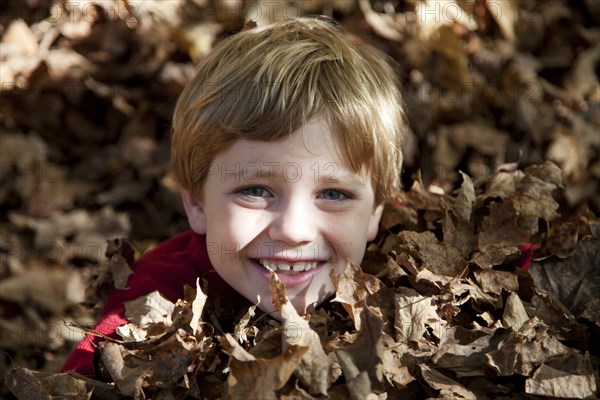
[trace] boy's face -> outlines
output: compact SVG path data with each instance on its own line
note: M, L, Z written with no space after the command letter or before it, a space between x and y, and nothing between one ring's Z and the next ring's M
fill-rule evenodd
M320 302L335 292L329 274L332 269L339 273L345 269L349 260L359 264L362 260L367 242L376 236L383 205L376 205L370 173L354 173L339 161L332 133L325 120L317 119L300 129L287 139L271 142L239 140L215 157L203 189L203 200L197 200L185 191L183 197L187 215L193 230L206 236L209 257L215 269L226 282L249 300L255 302L258 294L261 299L260 308L269 314L274 311L269 285L270 279L269 267L274 270L286 286L288 297L299 313L304 313L308 304Z

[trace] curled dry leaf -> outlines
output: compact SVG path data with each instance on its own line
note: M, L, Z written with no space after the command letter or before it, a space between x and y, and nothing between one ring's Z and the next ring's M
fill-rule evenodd
M94 284L100 286L104 284L108 284L118 289L126 289L127 282L132 272L132 268L136 255L136 251L132 243L125 239L114 239L107 242L106 256L109 260L104 264L105 270L100 273Z
M502 343L497 351L486 354L486 361L499 375L508 376L515 374L530 376L534 369L554 357L568 353L570 349L548 333L548 327L535 317L529 320L523 325L519 331L513 333Z
M281 293L285 302L281 303L280 313L283 326L283 351L285 352L291 347L306 347L308 350L302 357L294 373L299 379L308 389L310 394L319 394L326 395L328 389L331 384L330 379L330 360L323 350L319 336L309 325L307 321L299 316L295 308L287 298L284 285L273 271L271 271L271 281L277 283L270 285L279 287L278 293Z
M169 327L172 323L171 316L173 313L175 305L164 297L159 291L154 291L146 295L142 296L137 299L125 303L125 317L131 322L136 325L143 326L147 326L151 324L162 324Z
M339 350L336 354L346 380L346 388L352 400L367 399L372 399L374 395L371 390L371 383L367 371L359 371L355 364L355 361L347 352Z
M506 271L490 270L482 270L474 272L475 279L483 292L496 295L500 295L504 289L510 292L515 292L519 289L518 276L513 273Z
M446 323L437 313L437 307L433 305L431 297L425 297L418 294L415 290L405 288L401 288L396 295L396 320L395 324L396 332L396 340L400 343L411 342L425 342L425 336L430 334L438 338L443 336Z
M14 214L10 216L16 225L31 228L35 233L35 243L38 248L56 248L59 255L67 255L71 258L73 257L90 258L95 261L100 261L107 249L107 241L116 237L126 237L130 230L130 222L128 216L123 213L116 212L110 207L106 207L94 213L89 213L81 209L62 214L56 214L48 218L33 218Z
M600 283L600 272L598 268L600 264L600 253L598 249L600 245L600 239L596 238L582 241L577 249L568 258L561 260L547 260L543 262L533 262L529 271L534 280L536 286L540 291L552 294L557 299L561 302L577 317L583 317L591 321L600 321L600 299L597 294Z
M477 329L469 330L459 326L454 326L447 330L439 349L432 358L436 366L451 370L459 376L486 376L485 354L495 350L508 337L510 330L501 328L497 329Z
M511 198L509 203L520 216L527 217L537 217L545 220L550 221L558 217L557 209L560 205L552 198L552 192L562 185L561 170L553 163L547 161L544 165L532 166L526 169L524 178L517 184L515 196Z
M127 396L133 397L137 399L141 398L142 394L142 388L145 379L152 375L152 371L128 366L126 362L126 356L132 353L116 343L106 341L100 343L101 355L103 364L113 379L120 392Z
M393 383L396 387L403 388L415 379L400 359L399 345L384 332L382 318L368 306L361 311L361 328L354 343L347 347L335 351L343 372L347 388L353 398L365 398L365 396L375 396L376 393L383 394L385 390L384 382Z
M529 317L525 308L522 302L519 297L516 293L512 292L508 297L504 308L504 312L502 317L502 321L505 326L510 327L517 332L523 325L523 324L529 320Z
M49 311L53 313L60 314L64 312L66 308L72 305L83 301L85 296L85 289L82 276L79 271L60 268L54 268L37 266L31 268L22 274L11 276L0 281L0 299L11 302L18 303L32 302L38 309Z
M425 268L437 275L456 277L462 274L467 264L467 260L462 257L458 249L452 246L438 240L433 233L428 231L419 233L408 231L404 231L397 234L400 239L400 244L396 247L395 251L399 253L406 253L421 261L420 268Z
M225 350L231 354L229 362L230 373L226 383L226 399L246 399L250 398L271 399L277 399L276 391L283 387L293 373L304 354L308 351L308 347L292 345L284 352L272 359L258 359L243 350L231 335L227 334L222 341Z
M48 392L45 389L39 380L35 377L33 372L29 370L21 368L13 369L7 372L4 376L4 383L18 399L30 399L51 400L52 398Z
M520 225L520 219L519 215L515 213L513 209L502 203L492 203L489 208L490 212L488 216L484 218L481 231L478 236L477 243L478 250L473 257L473 261L482 268L488 268L502 263L507 256L518 253L520 246L527 241L534 232L527 229L522 229Z
M206 304L207 298L206 294L202 290L200 284L200 279L198 278L196 282L196 286L195 297L192 303L192 317L189 325L192 331L192 335L196 335L200 329L200 325L203 311Z
M449 398L475 400L476 396L468 389L438 371L429 367L425 364L419 364L424 381L433 388L440 391L440 395L451 397Z
M527 379L525 386L526 393L542 396L583 399L593 396L597 388L592 365L589 358L589 354L582 355L574 351L572 351L564 355L555 358L546 363L542 364L535 372L531 378Z
M258 329L255 327L249 327L248 325L250 322L251 318L255 315L257 306L260 302L260 296L257 295L257 304L250 306L245 314L235 326L233 335L242 345L248 341L247 333L249 329L253 330L253 335L256 335Z
M329 273L336 291L336 297L331 301L341 303L353 320L357 330L361 330L361 313L365 306L368 297L373 295L379 291L383 286L382 282L374 276L364 273L359 266L350 261L342 274Z
M465 221L470 221L473 212L473 208L475 204L476 198L475 191L472 179L467 175L461 171L461 175L463 179L461 186L455 201L453 208L457 215L461 217Z

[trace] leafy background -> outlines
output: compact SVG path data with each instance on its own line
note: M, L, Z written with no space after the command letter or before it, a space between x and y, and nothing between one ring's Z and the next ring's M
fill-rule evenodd
M363 265L366 275L350 269L342 283L362 294L357 299L340 289L337 302L320 314L329 328L319 333L326 357L343 372L343 378L314 386L300 378L297 366L303 350L279 361L295 374L282 388L262 387L278 396L328 392L331 397L379 395L385 392L392 398L438 397L533 398L537 396L594 397L598 379L599 329L598 271L600 150L600 2L593 0L561 1L474 0L440 1L317 0L295 1L64 1L32 0L3 2L0 6L0 98L0 367L8 372L0 396L10 398L9 388L40 386L39 379L14 366L55 374L82 333L68 324L92 324L107 287L128 274L105 260L106 240L121 237L133 240L139 253L187 228L176 185L169 171L168 149L170 118L178 94L193 73L194 63L204 57L219 40L242 29L247 18L262 24L286 16L323 14L337 19L355 39L381 48L396 61L406 104L408 123L402 181L405 189L387 209L382 230ZM202 336L204 345L193 349L224 368L230 343ZM210 398L250 391L249 387L232 388L223 373L210 375L217 392L202 395ZM526 243L534 243L534 264L525 271L518 256ZM279 329L255 318L244 322L253 335ZM195 395L174 379L161 395ZM41 385L48 394L67 386L59 375ZM189 361L178 380L204 368ZM235 370L237 359L229 363L233 376L242 377L245 366ZM357 342L379 358L356 354ZM261 346L236 336L247 351ZM162 393L150 378L147 396ZM361 371L379 368L383 375L364 377ZM373 343L361 341L369 327ZM321 320L314 316L310 330ZM283 342L282 355L291 349Z

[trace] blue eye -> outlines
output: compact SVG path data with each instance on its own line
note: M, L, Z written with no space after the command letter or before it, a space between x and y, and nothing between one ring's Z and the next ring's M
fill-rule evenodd
M320 196L324 199L330 201L340 201L349 199L350 197L349 195L341 191L333 189L328 189L321 192Z
M267 190L261 187L253 186L251 187L243 188L238 190L238 194L239 193L245 196L259 198L268 197L270 194Z

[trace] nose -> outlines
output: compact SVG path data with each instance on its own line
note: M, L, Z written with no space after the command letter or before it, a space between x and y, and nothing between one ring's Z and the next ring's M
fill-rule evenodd
M301 201L285 201L274 214L269 233L271 240L292 244L300 244L314 241L317 234L318 220L318 215L313 210L313 205L305 204Z

